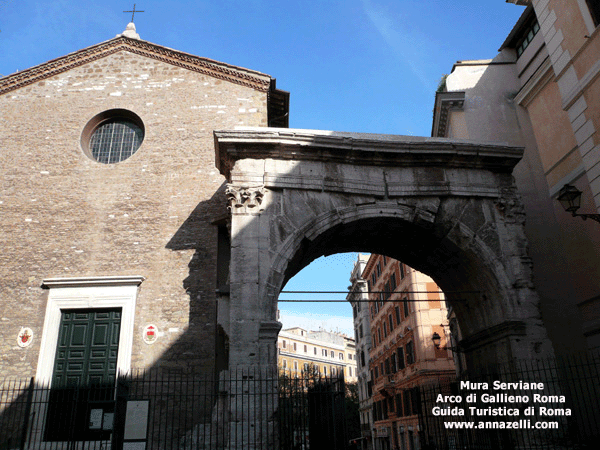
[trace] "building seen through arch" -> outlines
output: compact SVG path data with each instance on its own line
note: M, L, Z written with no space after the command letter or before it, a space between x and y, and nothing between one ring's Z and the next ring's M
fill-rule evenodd
M449 334L448 314L443 293L431 278L399 261L383 255L372 254L367 258L360 254L351 277L352 286L347 300L352 304L357 332L357 345L361 431L361 449L419 448L418 387L456 375L452 351L443 348L450 342L443 342L439 348L434 345L432 340L433 332L445 337Z
M334 377L343 376L346 382L357 382L357 367L355 339L347 335L322 329L316 330L306 330L300 327L285 328L279 332L277 342L278 366L284 374L294 377L304 376L313 377Z

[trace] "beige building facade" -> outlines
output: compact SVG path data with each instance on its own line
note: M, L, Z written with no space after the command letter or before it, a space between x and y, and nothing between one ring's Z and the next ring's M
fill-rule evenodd
M582 0L572 1L511 1L525 7L522 16L502 44L498 55L490 60L458 61L445 81L445 86L436 96L432 136L516 144L525 147L523 159L515 168L514 175L522 197L527 217L525 225L533 267L535 288L540 296L542 315L557 354L600 347L599 295L600 255L600 225L592 220L583 221L564 211L557 199L563 186L572 185L582 191L581 213L597 213L600 206L600 151L597 132L600 122L600 44L598 22L598 2Z
M342 334L322 330L316 331L309 331L298 327L280 330L277 343L278 355L278 368L290 376L315 375L325 377L343 376L345 381L355 383L357 379L356 348L354 339Z
M355 332L357 369L358 378L357 385L358 389L360 422L361 426L360 448L364 450L372 449L373 413L372 384L371 373L369 369L370 354L372 347L370 324L370 314L368 284L363 277L364 270L369 259L369 255L359 253L351 273L349 291L347 298L352 307Z
M368 282L371 341L372 345L369 363L372 385L373 421L373 449L381 450L420 448L419 434L420 430L417 412L418 398L418 387L453 376L455 372L452 352L445 348L449 340L448 313L442 291L430 277L394 259L381 255L372 254L361 276ZM439 348L435 346L432 339L435 332L442 338L442 344Z

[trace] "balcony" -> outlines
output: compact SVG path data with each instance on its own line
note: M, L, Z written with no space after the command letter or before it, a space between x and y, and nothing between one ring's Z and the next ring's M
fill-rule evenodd
M386 397L391 397L395 395L395 382L394 375L385 375L383 378L383 382L381 383L381 387L379 388L379 392Z
M389 388L394 386L395 384L395 376L394 374L384 375L384 388Z

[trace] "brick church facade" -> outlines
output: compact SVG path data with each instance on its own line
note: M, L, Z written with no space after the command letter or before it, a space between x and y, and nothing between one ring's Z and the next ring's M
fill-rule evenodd
M123 35L0 79L0 128L2 132L0 159L0 221L2 249L0 256L0 306L0 373L6 377L34 377L46 382L62 377L77 377L84 382L131 370L155 367L191 369L210 372L226 364L226 337L216 324L218 295L227 295L229 241L224 177L216 170L213 131L244 126L286 126L289 94L275 88L275 80L269 75L172 50L140 39L131 23ZM122 154L110 147L118 128L133 140ZM60 360L63 351L81 363L77 368L62 367Z

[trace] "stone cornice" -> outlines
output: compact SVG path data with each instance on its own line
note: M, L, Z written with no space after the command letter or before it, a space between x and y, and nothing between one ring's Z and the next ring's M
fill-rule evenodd
M516 103L526 108L539 93L549 82L554 80L554 74L549 56L547 57L537 69L527 82L523 86L515 98Z
M0 95L45 79L121 51L126 51L157 60L180 67L264 92L269 92L272 78L268 75L185 53L145 41L120 36L105 42L95 45L16 73L0 78Z
M462 110L464 105L465 96L465 92L437 92L436 95L434 110L434 115L432 127L432 137L446 137L448 130L448 114L451 109Z
M567 94L563 96L563 105L562 103L563 110L567 111L583 93L589 86L600 74L600 60L593 64L590 68L586 73L572 88Z
M138 286L146 279L142 276L138 275L132 275L130 276L115 276L93 277L52 278L42 280L42 287L47 288L82 287L99 286Z
M230 170L238 159L268 159L318 161L394 167L434 167L482 169L504 173L511 172L522 156L524 148L502 144L485 144L472 141L406 136L353 133L263 127L214 132L217 168L230 180Z

